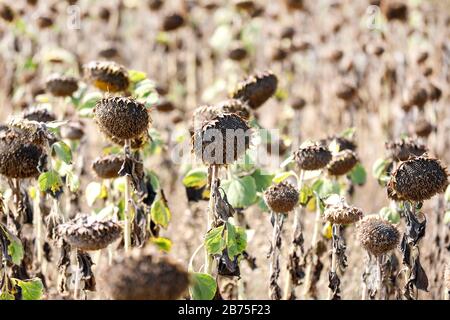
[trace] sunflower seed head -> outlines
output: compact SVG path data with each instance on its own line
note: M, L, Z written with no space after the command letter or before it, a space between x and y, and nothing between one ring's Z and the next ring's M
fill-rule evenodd
M46 88L53 96L60 97L64 97L71 96L78 88L78 81L75 77L59 75L60 74L51 74L46 80L45 84Z
M238 115L244 119L247 120L249 119L251 112L250 108L243 102L241 100L235 99L229 99L224 101L223 101L216 105L216 109L221 113L234 113Z
M130 146L132 150L137 150L142 149L149 139L149 136L147 132L144 132L144 134L133 139L131 139L131 143ZM120 146L124 146L125 142L125 140L117 138L118 137L108 136L108 139L114 143Z
M328 147L331 143L335 143L338 147L339 151L348 150L356 151L357 147L355 143L351 140L347 138L334 135L333 135L319 141L319 144L323 145L324 147Z
M185 22L185 18L181 15L177 13L173 13L164 17L161 29L166 32L173 31L183 26Z
M317 170L322 168L326 166L332 159L332 155L330 151L326 148L320 145L312 145L310 146L303 147L298 150L294 152L294 159L298 166L302 170Z
M217 116L210 121L204 123L201 129L197 129L194 133L192 139L193 150L194 154L206 164L224 165L232 163L245 154L246 150L250 147L251 131L246 121L236 114L230 113L225 113Z
M38 106L34 106L25 110L22 114L22 118L27 120L41 122L48 122L55 121L56 117L54 113L48 109L44 107Z
M333 224L338 224L345 225L354 223L360 220L363 216L362 210L356 207L350 206L344 203L340 204L336 204L327 206L324 212L324 219L329 222Z
M404 1L400 0L393 0L395 1L389 0L390 1L383 0L381 3L381 9L387 20L393 20L406 21L408 18L408 7Z
M363 248L373 255L378 256L393 250L398 245L400 238L400 234L397 228L389 222L375 215L371 215L363 218L357 225L357 232L358 238Z
M45 161L45 152L42 147L29 141L28 137L24 137L22 132L9 128L0 132L0 174L10 178L22 179L35 177L39 175L39 171L38 168L43 158Z
M116 223L110 220L104 221L97 221L94 216L82 215L65 223L61 224L56 227L56 231L59 236L63 238L72 246L79 249L87 251L91 251L103 249L115 241L120 238L122 228Z
M237 89L231 94L232 98L241 100L248 103L248 106L253 109L257 109L268 100L271 96L275 94L278 84L278 80L276 76L270 71L265 71L265 72L254 74L256 75L251 76L242 82L238 84Z
M388 197L394 200L421 201L429 199L438 193L444 192L448 184L448 176L447 169L443 166L439 160L431 158L425 156L421 156L402 162L391 176L391 178L388 184Z
M407 160L412 157L422 156L427 151L427 147L416 140L409 138L403 139L395 141L387 142L385 145L392 160L397 161L403 161Z
M99 157L94 160L92 164L92 168L98 177L104 179L113 179L119 177L119 172L122 166L125 161L125 156L121 154L106 155L108 156ZM140 162L136 162L135 166L137 167L135 169L138 176L143 176L144 172L143 164Z
M143 249L137 248L132 249L129 254L120 255L115 258L112 265L104 268L100 273L100 286L106 293L111 298L115 300L173 300L181 298L188 288L190 282L190 278L188 273L182 265L166 255L156 252L147 247ZM113 273L114 277L109 276Z
M85 77L95 86L101 90L111 92L115 92L126 91L130 83L128 73L125 67L114 62L110 61L94 61L87 64L83 67Z
M327 167L328 174L333 176L337 176L344 175L353 169L358 162L359 161L356 153L350 150L343 150L334 155L332 159L329 163Z
M71 121L65 125L64 124L61 128L61 135L64 139L75 140L80 140L84 135L84 124L80 121Z
M94 113L95 119L100 129L109 137L114 137L122 140L138 138L144 134L148 128L150 118L145 105L133 99L124 97L113 97L99 100L94 109Z
M278 213L287 213L293 210L297 206L299 198L299 194L296 188L292 185L284 181L278 184L273 185L267 189L264 193L264 199L268 206L273 212Z

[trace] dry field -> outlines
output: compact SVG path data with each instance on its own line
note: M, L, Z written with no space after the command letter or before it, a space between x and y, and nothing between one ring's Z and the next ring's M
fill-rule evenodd
M252 0L63 0L0 0L0 270L0 300L41 299L356 299L450 299L450 191L447 167L450 162L450 1L414 0Z

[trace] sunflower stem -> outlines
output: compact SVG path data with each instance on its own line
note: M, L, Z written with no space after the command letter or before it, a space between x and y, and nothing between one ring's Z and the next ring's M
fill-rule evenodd
M294 223L292 237L292 243L291 252L290 256L295 253L295 252L299 246L296 239L301 237L303 242L302 227L301 220L302 212L302 208L296 206L294 216ZM294 285L294 280L292 275L292 271L288 269L288 274L286 278L285 288L283 300L289 300L295 297L295 287L297 286L296 282ZM299 193L303 186L304 174L304 170L301 170L298 182L298 187ZM302 250L302 247L299 248Z
M131 239L130 216L130 210L129 203L131 198L130 191L130 179L129 175L126 175L125 191L124 198L124 206L125 204L124 213L124 246L125 252L129 252L131 245ZM124 149L126 159L129 156L130 152L130 140L126 139L124 145Z
M210 195L208 208L207 213L207 232L211 229L213 224L214 218L214 210L215 204L214 200L213 193L215 187L217 176L217 171L218 167L216 165L212 165L211 168L210 191ZM206 247L205 248L205 272L209 274L212 274L213 261L213 257L209 254Z
M316 195L316 212L314 229L312 239L312 254L314 255L315 253L318 241L319 230L321 225L321 217L320 200L317 194ZM304 295L306 296L311 295L311 291L313 283L312 282L313 263L314 264L313 258L309 264L308 264L306 272L305 280Z

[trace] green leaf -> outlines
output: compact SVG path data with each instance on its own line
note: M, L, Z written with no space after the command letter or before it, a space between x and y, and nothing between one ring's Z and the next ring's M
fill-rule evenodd
M364 167L363 168L362 164L358 163L352 170L350 173L350 177L351 181L357 185L363 185L366 183L367 175L367 174Z
M306 206L311 199L314 195L312 188L308 186L304 185L300 191L299 194L299 202L301 206Z
M318 170L312 170L304 171L303 178L304 181L312 180L317 178L322 174L322 170L320 169Z
M444 196L445 202L450 203L450 184L449 184L446 189Z
M281 168L283 168L287 166L294 161L294 156L292 153L290 156L283 161L280 165Z
M71 164L72 160L72 153L70 148L67 144L62 141L58 141L52 145L52 151L56 154L58 158L67 164Z
M45 192L50 190L51 192L55 193L61 189L63 185L62 180L58 173L53 170L42 173L38 178L38 182L40 190L40 191Z
M21 241L17 238L15 236L13 240L9 235L8 237L10 241L10 243L8 246L8 253L11 257L14 264L19 265L21 262L24 256L24 252L23 247Z
M88 206L92 207L96 200L101 197L102 191L102 186L100 183L96 182L90 182L86 187L85 193Z
M153 82L149 81L142 81L142 84L139 84L136 88L134 92L135 95L138 99L147 98L150 94L155 93L155 85Z
M398 211L389 207L384 207L380 209L379 214L382 218L394 224L396 224L400 222L400 215Z
M163 228L167 228L169 223L171 219L171 213L168 207L167 207L162 199L157 199L159 200L154 201L151 207L151 219L157 224L163 227Z
M339 136L348 139L352 139L356 131L356 128L354 127L350 127L341 132Z
M71 172L68 172L66 176L66 184L69 190L74 193L78 191L80 187L80 181L79 177Z
M21 293L23 301L24 300L41 300L42 298L43 293L44 289L41 279L36 277L32 279L23 281L18 279L13 278L13 283L21 288Z
M226 241L226 245L229 258L233 260L235 256L243 252L247 245L247 237L244 229L240 227L236 227L227 221L226 226L227 226Z
M112 204L109 204L100 210L96 213L96 217L100 220L109 219L113 217L114 213L118 213L119 209L116 205Z
M340 194L341 189L340 185L337 181L323 178L318 180L314 183L312 187L313 191L317 192L320 197L321 198L325 198L333 194Z
M258 197L257 204L259 209L263 212L269 212L270 210L267 205L263 197Z
M160 184L159 179L155 172L151 171L148 171L146 175L150 177L150 182L152 187L154 191L156 191L160 189Z
M135 70L128 70L128 72L129 78L132 83L136 83L146 79L147 77L146 73L144 72L139 71Z
M211 254L221 254L223 250L226 246L226 242L222 235L224 230L224 226L222 224L222 226L209 230L205 236L205 247L208 253Z
M268 188L272 183L272 179L274 178L274 174L264 173L261 169L257 169L252 173L251 177L252 176L255 182L256 190L257 192L261 192Z
M293 176L297 176L295 172L291 170L290 171L277 173L272 180L275 183L279 183L287 179L288 177Z
M155 91L150 93L146 96L144 103L147 108L150 108L156 104L157 104L160 99L160 98L159 94Z
M251 176L245 176L243 177L235 178L231 180L227 180L223 181L222 186L225 191L228 200L231 205L235 208L244 208L248 207L254 203L257 199L256 194L256 186L255 179Z
M183 185L186 187L201 188L207 184L207 170L203 168L197 168L189 171L183 179Z
M165 238L161 237L157 237L159 238L151 238L151 242L156 245L159 249L163 251L168 252L170 251L172 247L172 243L170 239Z
M8 248L7 247L8 254L11 258L12 262L18 266L21 262L24 256L24 251L21 240L7 229L7 228L4 224L0 223L0 228L3 234L5 234L8 239L9 243Z
M450 224L450 210L449 210L445 212L444 218L443 220L444 224Z
M379 158L381 159L377 159L373 165L372 169L372 173L374 177L378 180L382 180L386 178L388 176L387 175L386 171L391 162L387 159Z
M44 125L49 129L57 129L62 126L68 123L68 121L66 120L56 120L54 121L48 122Z
M14 295L8 292L2 292L0 295L0 300L15 300L15 299Z
M96 104L99 100L103 98L103 97L102 93L95 91L97 92L92 92L85 95L81 101L81 103L79 109L93 109Z
M193 300L212 300L216 293L217 288L217 284L215 280L211 275L204 273L191 273L191 285L189 288L190 294Z

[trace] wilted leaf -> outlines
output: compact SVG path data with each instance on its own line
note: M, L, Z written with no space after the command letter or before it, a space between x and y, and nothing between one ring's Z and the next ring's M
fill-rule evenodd
M0 300L15 300L15 299L14 295L8 292L2 292L0 295Z
M43 293L44 289L41 279L36 277L32 279L23 281L18 279L13 278L13 283L21 288L21 293L23 301L24 300L41 300L42 298Z
M211 275L204 273L191 273L192 284L189 288L190 294L193 300L212 300L216 294L217 286L215 279Z
M228 222L226 224L227 229L226 240L226 244L228 255L232 260L237 255L243 252L247 245L247 239L245 231L243 228L234 226Z
M332 226L330 222L326 222L322 229L322 236L327 239L331 239L332 237Z
M207 184L207 173L206 169L202 168L197 168L189 171L183 179L183 183L185 187L201 188Z
M171 219L171 212L162 199L158 199L152 203L151 210L151 218L153 222L163 227L163 228L167 228Z
M53 170L42 173L38 178L38 182L40 190L40 191L45 192L50 190L51 192L55 193L59 191L62 187L63 186L61 178L57 172Z
M161 237L157 237L159 238L151 238L150 241L154 244L161 250L167 252L169 252L170 251L172 247L172 243L170 239L165 238Z

